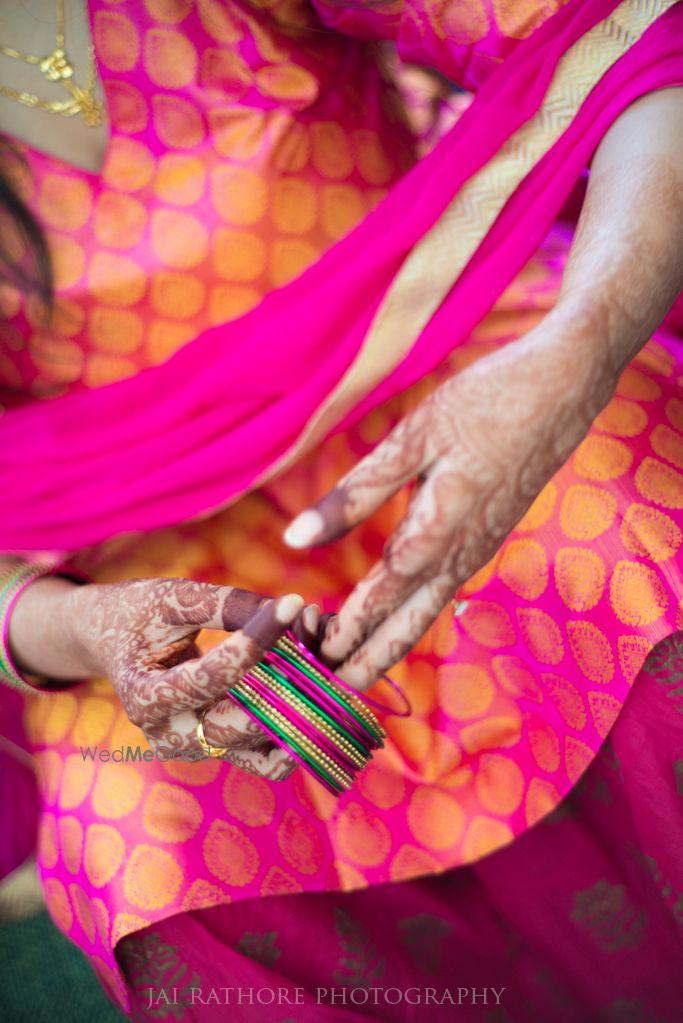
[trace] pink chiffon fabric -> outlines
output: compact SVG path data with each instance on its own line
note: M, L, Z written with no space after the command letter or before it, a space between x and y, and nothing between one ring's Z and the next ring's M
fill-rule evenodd
M301 965L305 904L322 915L332 890L383 886L366 910L381 926L381 910L403 880L471 863L519 837L561 801L589 766L610 731L651 646L683 625L679 603L683 588L674 558L683 534L681 338L663 329L625 374L613 404L484 572L462 589L468 605L455 620L447 612L397 672L417 708L408 722L387 721L391 742L349 795L333 806L298 772L276 787L227 765L93 764L78 751L83 743L140 743L108 681L101 678L28 706L27 719L39 762L43 805L40 834L41 872L48 905L57 925L87 952L103 983L124 1007L145 985L122 953L149 931L180 947L191 972L209 957L229 977L249 975L231 949L254 901L263 920L288 921ZM281 529L301 501L318 495L401 415L403 390L436 367L435 377L458 369L453 349L475 358L477 345L504 343L538 317L551 305L569 240L561 228L553 231L539 263L537 289L513 281L501 323L483 318L544 238L609 125L634 98L650 90L683 83L683 4L661 17L597 85L569 129L512 197L466 270L403 363L337 427L347 430L256 493L244 493L289 447L356 356L378 303L404 259L461 186L539 106L562 53L616 6L613 2L569 3L527 38L504 45L505 63L472 64L456 42L448 51L478 95L454 128L354 231L290 284L269 294L251 313L190 340L169 360L122 382L22 404L0 417L0 473L12 482L13 501L0 506L0 533L4 550L76 552L86 570L91 557L99 581L171 572L179 557L183 575L264 589L274 580L328 601L332 611L376 557L401 514L398 504L332 549L301 558L281 548ZM398 49L416 57L412 7L407 5L396 27ZM400 888L411 916L423 913L428 888ZM619 884L611 874L603 891L611 914L622 920ZM120 532L154 530L135 547L105 545ZM457 903L449 922L457 929L468 906L474 918L482 902ZM216 922L217 945L194 940L196 922L209 929ZM261 924L246 948L264 950L269 934ZM525 878L506 866L507 896ZM640 739L630 744L629 769L637 774ZM384 417L380 431L367 428L371 408ZM241 495L241 501L209 520L209 513ZM175 956L163 949L157 979ZM320 4L321 15L333 26L336 13ZM650 764L656 774L668 770L667 758ZM457 874L442 881L458 890Z
M4 551L75 550L121 532L152 529L216 510L249 489L294 443L309 419L344 374L358 352L380 300L409 251L437 219L455 193L538 108L563 52L617 5L611 0L567 4L522 43L486 78L473 103L433 152L416 165L365 220L298 278L270 294L250 313L191 340L166 362L94 392L86 389L47 401L33 402L0 418L0 478L12 481L13 500L0 506L0 536ZM683 83L683 6L677 4L657 20L597 84L565 133L517 190L453 290L417 340L402 364L350 413L342 427L428 373L467 336L543 238L610 124L635 98L651 90Z

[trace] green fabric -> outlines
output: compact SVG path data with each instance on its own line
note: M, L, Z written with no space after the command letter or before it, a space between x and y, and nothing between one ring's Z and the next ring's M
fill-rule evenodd
M23 921L0 924L0 1020L4 1023L106 1023L123 1023L127 1019L112 1005L82 952L57 930L47 913L44 911Z

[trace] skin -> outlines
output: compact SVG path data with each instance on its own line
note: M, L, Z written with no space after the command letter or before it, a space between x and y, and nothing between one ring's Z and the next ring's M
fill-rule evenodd
M280 750L227 694L227 689L255 664L289 626L307 646L315 650L319 610L294 593L274 600L246 590L183 579L139 579L110 584L76 585L62 578L45 578L28 585L17 601L10 620L9 643L16 665L43 686L54 688L91 675L109 677L131 722L141 728L154 751L165 756L201 752L195 732L201 711L210 706L204 720L204 736L211 745L230 749L223 758L248 771L277 781L288 777L297 762ZM220 629L232 634L202 656L195 642L201 629ZM0 570L11 566L17 559L1 559Z
M363 690L414 647L460 586L490 559L548 481L571 455L614 392L620 373L662 321L683 285L683 89L669 89L641 98L616 121L596 152L585 202L556 307L535 330L475 363L438 388L325 496L291 525L284 538L293 547L331 543L375 512L389 498L413 480L417 482L406 515L387 542L381 559L357 585L327 629L321 652L347 682Z
M244 769L278 781L290 774L296 762L271 742L254 722L225 693L263 655L302 611L304 600L296 595L263 602L257 595L241 589L200 584L185 579L143 580L114 584L77 587L69 595L75 640L97 664L100 673L110 678L131 721L143 730L153 750L168 755L197 749L196 727L199 711L211 707L204 720L204 736L211 745L230 748L224 758ZM233 633L202 657L196 643L200 628L220 628Z
M204 720L204 736L213 746L230 748L224 758L244 769L277 781L288 776L296 766L234 702L224 698L228 687L262 656L288 625L309 648L316 649L319 609L294 594L276 601L248 591L178 579L142 579L113 584L77 586L65 578L43 578L27 587L13 607L8 640L15 663L40 687L56 688L93 675L109 676L131 721L143 730L152 748L162 753L201 751L195 733L200 714L210 705ZM108 142L109 126L88 127L80 117L64 118L26 107L0 95L0 124L4 133L71 164L98 173ZM55 9L53 0L33 0L29 3L3 6L0 16L0 36L21 51L43 55L55 47ZM66 0L66 49L75 66L75 80L82 83L87 78L91 40L89 21L81 0ZM49 99L65 99L65 91L25 63L1 57L7 83ZM233 633L202 658L195 642L201 628L221 629ZM18 558L2 557L0 571L17 564ZM95 95L103 99L102 85L98 82Z
M406 519L388 542L383 559L356 588L337 616L317 625L318 608L265 603L262 596L186 580L157 579L78 587L64 579L41 579L28 586L15 605L10 624L10 646L18 666L52 686L97 674L109 675L132 721L144 730L153 748L196 750L195 724L206 705L205 734L210 743L231 748L227 757L247 770L274 778L286 777L294 763L271 744L238 706L221 697L291 620L310 643L325 636L321 652L352 683L364 689L416 642L462 582L488 560L546 482L580 442L592 420L612 395L619 372L660 322L681 285L683 140L681 90L666 90L636 103L617 121L597 152L587 200L558 305L541 327L504 350L491 355L440 388L382 444L317 505L313 517L315 543L328 543L367 517L392 494L412 480L418 480ZM109 128L89 129L77 118L65 120L0 99L0 123L8 134L95 173L101 165ZM35 6L13 5L0 15L3 36L30 53L49 52L54 42L54 7L36 0ZM90 42L87 18L68 0L67 49L75 55L80 78ZM201 627L226 629L233 634L201 658L195 643ZM12 63L16 86L38 91L33 69ZM62 96L58 87L41 82L45 98Z
M0 126L4 133L29 145L74 165L95 173L101 169L108 143L109 127L106 122L96 127L86 125L80 117L64 117L36 108L28 108L0 94ZM21 0L0 4L0 41L25 53L43 56L55 50L56 10L54 0ZM88 80L91 37L89 20L83 0L65 0L65 22L66 52L74 67L74 82L83 86ZM36 67L0 54L0 80L5 85L34 94L47 101L63 101L68 95L62 86L45 78ZM101 101L105 97L99 80L94 95Z

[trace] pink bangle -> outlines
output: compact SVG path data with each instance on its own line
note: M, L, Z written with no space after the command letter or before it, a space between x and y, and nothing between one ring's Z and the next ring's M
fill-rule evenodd
M59 564L23 562L4 573L0 578L0 627L2 635L2 641L0 645L0 680L9 686L25 693L36 694L44 694L49 691L39 685L40 676L32 675L28 676L20 671L15 663L10 651L9 640L9 627L11 614L20 595L31 583L39 578L51 576L62 576L82 584L90 581L86 575L78 570L64 567Z
M286 630L273 647L228 690L228 695L283 749L332 794L338 796L351 787L358 772L364 769L376 749L383 747L386 731L367 703L353 687L332 672L298 640L291 630ZM389 714L404 716L411 712L410 702L397 684L388 680L405 704L404 711L393 710L373 701L375 706ZM196 729L200 745L212 756L224 756L225 749L212 749L203 736L203 716Z

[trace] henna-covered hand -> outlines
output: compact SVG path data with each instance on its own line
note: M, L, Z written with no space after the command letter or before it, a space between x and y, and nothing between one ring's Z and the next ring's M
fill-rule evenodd
M593 418L611 397L615 381L611 374L577 368L572 335L581 330L577 322L570 331L548 318L540 330L484 358L438 388L299 522L315 544L331 542L370 515L410 480L418 480L405 517L386 544L382 560L360 581L328 628L321 650L348 682L364 689L410 650L465 580L487 561L539 492L584 436Z
M598 149L579 227L557 306L538 327L521 339L479 360L435 391L327 495L293 522L284 537L293 548L330 542L358 524L407 483L418 480L406 515L386 545L382 559L358 585L329 625L320 651L348 682L364 689L410 650L463 582L488 561L543 487L584 437L593 419L611 398L620 372L666 315L683 283L683 89L654 93L635 104L619 120Z
M71 589L68 619L84 663L90 664L94 672L109 676L131 721L142 729L155 752L167 757L201 755L196 735L199 713L208 706L212 707L204 719L204 734L209 744L230 749L225 759L246 770L277 781L287 777L297 764L292 757L276 745L236 703L226 696L227 689L272 646L287 627L293 627L304 640L316 633L319 612L315 605L305 606L302 598L294 594L271 600L250 591L177 578L171 579L140 579L109 584L91 584ZM196 642L200 629L222 629L232 634L202 656Z

